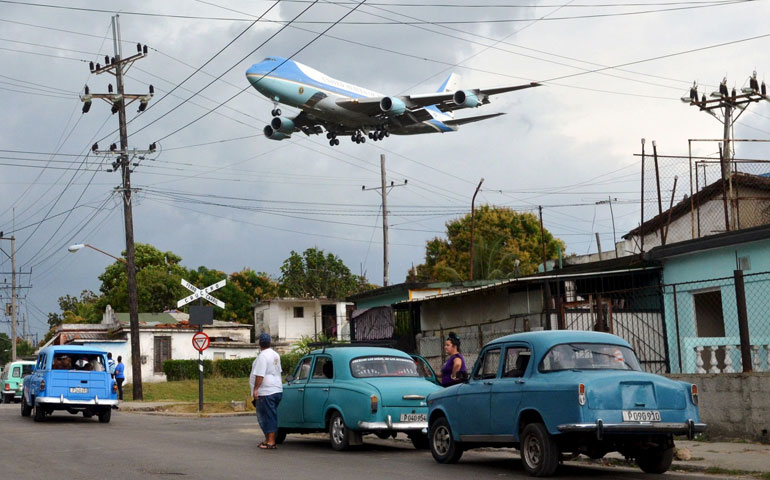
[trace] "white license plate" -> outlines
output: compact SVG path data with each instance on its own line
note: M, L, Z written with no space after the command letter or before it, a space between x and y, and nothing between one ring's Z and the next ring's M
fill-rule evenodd
M655 410L622 410L622 417L624 422L661 422L661 417L660 412Z
M70 393L83 394L87 394L89 390L87 389L89 388L81 387L70 387L69 391Z
M423 422L427 421L427 414L422 413L420 414L400 414L400 422Z

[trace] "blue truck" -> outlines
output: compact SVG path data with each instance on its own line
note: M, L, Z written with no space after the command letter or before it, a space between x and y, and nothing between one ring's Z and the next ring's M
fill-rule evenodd
M34 373L24 378L21 402L21 415L27 417L34 413L33 420L40 422L57 410L66 411L72 414L82 413L87 419L96 415L101 423L108 423L111 418L112 407L118 405L117 394L117 385L108 370L106 352L98 349L85 346L52 346L39 350Z

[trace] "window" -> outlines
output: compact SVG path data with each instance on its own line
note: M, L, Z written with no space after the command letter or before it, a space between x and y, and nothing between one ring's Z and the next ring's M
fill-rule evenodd
M352 375L357 378L374 377L419 377L415 363L412 358L408 358L393 356L367 356L355 358L350 362L350 366Z
M641 369L634 353L630 348L621 345L609 344L598 344L574 343L572 344L563 344L552 347L542 360L538 370L542 372L566 370L627 370L640 371Z
M159 373L163 373L163 362L171 359L171 337L167 336L156 336L154 339L154 372Z
M477 369L474 375L473 379L490 379L496 377L500 361L501 349L499 348L493 348L485 351L481 360L477 365Z
M517 378L523 376L531 357L531 353L527 347L509 347L506 349L505 364L503 375L504 378Z
M304 307L293 307L293 317L296 318L304 318Z
M220 360L224 360L225 358L225 353L223 352L214 352L213 355L213 360L215 361Z
M21 371L20 367L16 366L18 367L14 367L12 371L12 375L11 376L15 378L19 378L21 375Z
M725 337L725 325L723 316L721 290L714 290L698 293L692 293L695 313L696 331L698 337Z
M45 368L46 359L46 355L45 354L41 354L38 358L38 361L36 367L37 369L41 369Z
M308 378L310 372L310 368L312 357L308 357L303 359L301 363L298 365L295 376L296 380L304 380Z
M325 357L317 357L316 363L313 372L312 379L333 379L333 367L332 358L323 356Z

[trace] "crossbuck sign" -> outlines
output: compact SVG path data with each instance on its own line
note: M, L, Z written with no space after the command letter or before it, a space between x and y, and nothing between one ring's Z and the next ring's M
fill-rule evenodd
M222 309L225 309L225 303L209 294L209 293L219 289L226 285L226 278L216 283L202 289L199 289L187 281L182 279L180 284L193 293L177 302L177 308L181 307L197 299L202 298Z

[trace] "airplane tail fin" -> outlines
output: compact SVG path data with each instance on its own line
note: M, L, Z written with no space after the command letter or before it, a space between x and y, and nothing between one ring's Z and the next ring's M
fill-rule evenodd
M458 89L461 77L455 73L450 73L450 75L446 78L437 91L439 93L448 92L448 91L452 92ZM454 112L450 111L445 114L454 119Z

